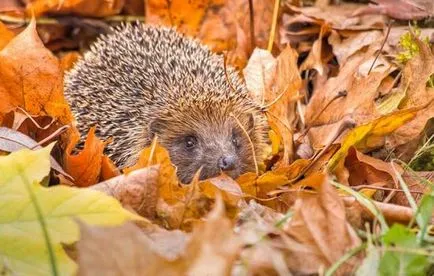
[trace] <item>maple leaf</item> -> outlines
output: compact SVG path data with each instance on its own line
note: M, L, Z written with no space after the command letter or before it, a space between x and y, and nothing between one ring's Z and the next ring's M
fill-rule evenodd
M78 228L73 218L78 218L91 224L102 225L118 225L128 220L143 220L142 218L123 209L115 199L96 191L66 187L61 185L49 188L42 187L39 183L47 176L50 170L50 153L52 146L36 151L25 149L0 158L0 183L2 216L0 216L0 241L2 245L0 249L0 256L4 261L0 263L2 271L10 271L15 274L36 275L48 275L57 266L63 274L72 274L75 269L74 263L67 257L62 248L61 243L70 243L76 241L79 236Z

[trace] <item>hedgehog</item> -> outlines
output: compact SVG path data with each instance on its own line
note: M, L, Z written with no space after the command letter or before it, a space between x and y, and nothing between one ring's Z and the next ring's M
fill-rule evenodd
M216 176L223 172L234 178L246 172L255 170L255 161L259 162L263 159L265 146L268 142L268 126L260 105L253 100L246 88L244 81L233 67L225 65L223 56L213 52L197 40L179 33L175 28L136 23L124 24L112 28L108 34L100 36L85 54L65 76L65 95L78 122L77 127L82 134L91 126L97 125L97 135L105 139L112 138L112 142L108 146L107 153L119 168L131 166L137 161L140 151L151 144L154 138L167 149L172 163L176 166L177 175L182 183L190 183L196 173L200 171L200 180Z

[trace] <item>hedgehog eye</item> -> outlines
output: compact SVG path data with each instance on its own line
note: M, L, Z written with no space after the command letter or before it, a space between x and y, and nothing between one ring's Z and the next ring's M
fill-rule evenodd
M196 146L197 142L197 138L194 136L187 136L184 141L185 147L186 149L190 150Z
M239 140L236 134L234 133L233 132L231 139L232 144L237 148L239 148L240 144L239 146Z

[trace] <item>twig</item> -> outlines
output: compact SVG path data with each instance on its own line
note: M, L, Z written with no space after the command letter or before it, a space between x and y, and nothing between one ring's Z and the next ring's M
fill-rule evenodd
M294 183L300 179L313 165L316 161L326 153L330 147L339 136L346 130L355 126L355 121L350 118L349 118L342 121L334 135L330 141L328 141L324 148L317 154L307 166L302 169L298 176L290 180L290 183Z
M249 0L249 10L250 28L250 36L251 48L252 52L254 50L256 45L255 36L255 30L254 15L254 11L253 0Z
M382 190L387 191L404 192L402 189L392 188L382 187L371 185L359 185L357 186L352 186L353 189L357 191L357 190L364 189ZM411 193L424 194L424 192L420 191L414 191L410 190Z
M275 35L276 28L278 17L279 8L280 4L280 0L275 0L274 5L272 23L268 44L267 50L270 52L271 52L273 47Z
M47 17L40 17L35 20L37 25L46 25L61 24L66 18L73 19L83 19L95 21L106 22L133 22L138 21L142 22L146 20L144 16L127 16L117 15L115 16L110 16L99 19L91 18L87 17L65 16L60 16L55 18ZM6 15L0 14L0 21L7 23L22 24L29 24L32 18L28 17L17 17Z
M382 49L384 48L385 44L386 43L390 33L392 23L391 22L393 21L389 21L388 27L386 35L378 52L368 72L368 76L369 75L374 66L374 65L378 58L381 53Z
M259 175L259 169L256 156L256 152L254 146L254 145L248 133L241 123L235 115L231 113L230 116L231 116L235 119L237 123L243 131L243 132L249 141L250 147L251 145L251 150L253 155L253 159L255 167L255 172L258 177Z

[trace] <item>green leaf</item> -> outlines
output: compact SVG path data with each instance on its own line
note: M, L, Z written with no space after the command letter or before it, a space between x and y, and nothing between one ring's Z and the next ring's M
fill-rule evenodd
M61 275L73 275L76 270L75 264L67 257L62 248L61 243L69 243L77 241L79 237L79 230L74 218L81 219L89 224L104 225L118 225L128 220L141 220L144 219L123 209L118 201L102 193L93 190L68 187L60 185L50 188L42 187L39 183L48 175L50 168L50 154L51 146L37 151L22 150L0 158L0 271L10 271L14 275L49 275L53 273L53 265L50 261L47 239L41 226L45 224L51 246L55 256L54 261ZM38 217L38 211L35 206L39 207L43 222Z
M381 259L379 268L381 275L425 275L427 266L429 263L425 255L414 253L414 251L406 250L407 249L413 249L418 247L416 235L403 225L398 224L394 224L386 234L382 238L383 242L386 247L386 251ZM398 251L392 251L393 247L401 249Z
M425 194L422 199L419 206L417 215L420 219L420 231L418 234L418 238L419 244L422 242L425 237L428 227L431 223L432 211L433 213L434 207L434 197L433 193L429 193L431 194Z

